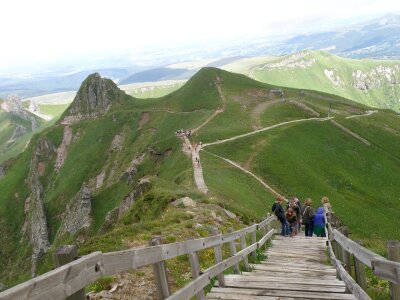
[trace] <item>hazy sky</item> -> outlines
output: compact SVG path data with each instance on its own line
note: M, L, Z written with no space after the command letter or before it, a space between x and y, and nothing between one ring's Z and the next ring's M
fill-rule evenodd
M100 55L105 52L121 49L141 49L156 45L183 43L206 40L220 40L253 36L268 36L276 34L319 29L333 25L349 19L359 19L360 17L400 11L400 0L280 0L276 1L258 0L237 1L233 0L203 0L199 1L183 0L140 0L136 1L110 0L6 0L0 2L0 36L1 40L0 55L0 69L10 69L28 65L44 64L81 55Z

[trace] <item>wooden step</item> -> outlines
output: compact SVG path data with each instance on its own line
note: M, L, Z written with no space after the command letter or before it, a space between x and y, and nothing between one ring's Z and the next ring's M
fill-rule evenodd
M293 283L302 284L306 284L310 282L310 278L304 277L295 277L295 275L290 276L282 275L281 277L275 276L262 275L255 273L247 272L246 275L242 274L242 275L233 274L224 276L226 280L233 280L247 282L251 281L254 282L286 282L290 284ZM331 286L336 286L345 287L345 282L335 279L311 279L312 283L315 284Z
M353 295L349 294L335 293L313 292L294 291L280 290L249 289L237 288L215 288L215 286L207 296L208 299L230 299L235 300L244 299L248 300L252 299L256 299L263 300L269 298L263 298L264 296L273 297L279 297L278 299L296 298L307 299L314 299L345 300L354 300L356 299Z

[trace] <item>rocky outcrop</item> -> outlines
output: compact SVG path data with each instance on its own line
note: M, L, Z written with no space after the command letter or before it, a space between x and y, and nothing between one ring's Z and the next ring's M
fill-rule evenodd
M133 191L128 194L120 204L118 207L118 220L122 218L125 213L129 211L136 200L151 188L151 184L148 178L142 178L134 188Z
M130 210L137 199L143 195L150 190L151 186L151 182L146 178L142 178L136 185L132 191L123 199L119 205L112 210L107 213L105 220L100 230L102 233L108 230Z
M119 134L115 135L112 141L109 151L114 152L114 151L118 151L122 150L122 145L124 140L124 136L122 134Z
M353 86L357 89L367 91L367 90L380 87L384 85L397 85L400 81L400 65L386 66L380 65L368 71L357 70L352 73L353 81Z
M125 171L124 174L124 178L131 184L133 181L134 177L137 173L137 167L141 164L145 157L145 154L143 154L133 159L129 166Z
M311 54L311 51L307 50L291 55L290 55L284 59L276 63L269 63L262 66L258 68L256 68L260 70L265 69L284 69L301 68L303 69L311 67L316 61L316 59L307 57Z
M67 156L67 149L70 144L72 140L72 130L69 126L65 126L64 129L63 138L62 142L58 148L57 151L57 156L54 169L58 172L64 163L65 160Z
M5 101L1 103L1 109L14 115L20 118L31 122L32 131L36 129L39 125L35 117L28 112L24 107L19 97L15 95L9 95Z
M43 201L43 187L40 181L39 166L40 163L48 159L55 154L55 147L47 138L41 138L38 142L32 157L31 162L28 182L31 193L26 209L27 221L32 249L32 266L31 271L33 277L36 273L36 269L37 263L47 251L50 245L45 209Z
M84 119L93 118L105 114L114 104L123 102L125 98L125 93L119 89L113 81L109 79L102 78L97 72L87 77L82 84L76 96L64 115L61 122L63 124L71 124Z
M59 231L59 235L69 234L72 235L76 233L80 230L84 228L88 228L91 224L91 219L90 215L91 211L91 200L92 198L90 189L84 184L67 207L65 212L62 217L62 224Z
M17 124L14 130L12 137L8 140L7 144L12 144L16 142L18 138L22 137L27 131L25 127L21 125Z
M0 166L0 179L6 175L6 171L4 167L2 166Z

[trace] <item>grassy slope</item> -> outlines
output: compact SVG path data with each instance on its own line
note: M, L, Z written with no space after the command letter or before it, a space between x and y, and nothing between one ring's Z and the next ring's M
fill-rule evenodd
M259 105L270 100L268 91L274 87L210 67L198 73L180 89L162 98L141 100L130 98L124 106L113 109L105 117L73 124L73 135L80 138L69 147L66 162L57 175L52 170L53 161L48 163L45 175L41 179L45 186L45 202L53 241L59 224L59 215L84 182L89 182L104 169L109 186L96 190L93 195L93 227L81 234L89 236L80 247L81 254L97 250L108 251L131 247L131 242L144 243L153 233L180 240L198 234L209 234L203 229L196 229L192 226L199 222L214 225L209 216L203 220L191 219L182 209L166 206L173 199L187 195L200 202L218 204L238 213L245 221L264 216L270 209L273 198L257 181L222 161L206 153L201 153L205 180L211 191L208 196L201 195L195 190L190 159L181 152L181 142L174 135L175 130L195 128L214 113L223 103L214 82L216 75L222 77L221 89L227 100L225 112L218 115L193 137L194 142L213 141L253 130L255 126L267 126L284 121L312 117L308 113L287 102L278 102L266 108L255 119L253 111ZM287 196L295 194L301 198L311 196L317 204L323 195L330 195L335 211L350 227L354 236L364 239L368 245L381 250L383 239L395 239L396 219L389 216L388 209L400 209L394 189L399 178L399 163L395 149L399 142L398 132L400 126L398 117L391 113L382 111L373 116L357 119L343 119L346 115L363 112L366 107L335 96L316 93L309 93L301 100L325 116L331 102L337 120L371 140L375 145L366 147L328 123L307 123L292 125L207 149L237 161L249 168ZM13 266L28 265L29 248L27 244L19 245L19 229L23 223L22 207L28 192L23 186L16 207L12 199L26 175L32 148L28 148L15 162L12 172L0 181L0 188L7 191L0 194L0 220L10 225L1 227L14 241L4 250L8 256L18 248L18 253ZM108 211L117 205L134 186L124 178L123 173L132 160L145 151L148 155L138 169L136 179L145 175L151 177L152 187L146 196L139 199L130 214L107 233L98 232ZM8 276L2 275L0 279L10 284L26 278L26 268L12 268L3 261ZM63 128L59 124L42 132L57 146L61 143ZM110 143L118 132L125 137L122 151L110 151ZM40 268L41 273L51 268L51 255L47 255ZM295 98L300 94L295 89L284 89L287 97ZM55 241L52 252L57 245L73 241L73 237ZM148 112L149 122L139 125L143 112ZM19 211L18 217L9 220L13 208ZM366 129L369 119L373 120L373 130ZM240 226L236 223L225 222L222 226Z
M362 91L354 88L352 74L355 71L359 70L367 72L381 65L386 66L400 65L398 61L366 60L357 60L338 57L322 51L315 51L305 56L305 60L315 59L316 61L311 67L303 68L299 67L291 68L276 68L270 69L266 68L262 69L263 64L249 69L243 72L258 80L272 84L303 89L309 89L338 95L373 107L388 108L399 110L400 108L399 100L400 96L400 91L396 85L392 85L384 84L380 87L370 89L367 91ZM324 73L324 69L333 70L335 75L339 75L344 84L341 86L335 86ZM281 62L292 55L288 55L280 58L276 58L272 63ZM399 78L399 73L396 78Z
M0 164L8 159L16 156L23 151L34 134L31 129L31 122L10 114L1 110L0 111ZM18 138L16 142L12 144L6 144L12 136L15 129L17 125L21 125L25 127L27 131L27 133L19 138ZM34 132L40 132L47 125L44 121L37 117L35 117L38 122L39 126Z

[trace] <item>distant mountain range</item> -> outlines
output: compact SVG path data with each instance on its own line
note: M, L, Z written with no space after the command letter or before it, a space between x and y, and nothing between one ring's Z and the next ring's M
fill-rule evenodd
M343 57L356 58L400 59L400 14L391 14L382 17L336 29L327 31L318 31L308 34L274 38L265 38L242 40L226 43L214 43L210 45L194 45L190 47L171 49L162 53L157 49L149 49L146 53L138 54L130 63L122 53L120 61L126 63L126 67L111 68L107 67L89 68L84 70L76 71L69 69L64 69L47 73L22 77L18 76L0 76L0 97L4 97L10 94L16 94L23 98L64 91L74 91L78 89L79 85L88 74L98 72L102 76L112 79L119 84L124 84L142 82L150 82L173 79L188 79L201 67L207 66L220 67L241 58L270 55L277 56L289 54L305 49L324 50ZM190 67L178 67L183 62L200 60L207 61L196 68ZM110 66L109 62L103 62L104 66ZM140 64L146 61L146 67Z

